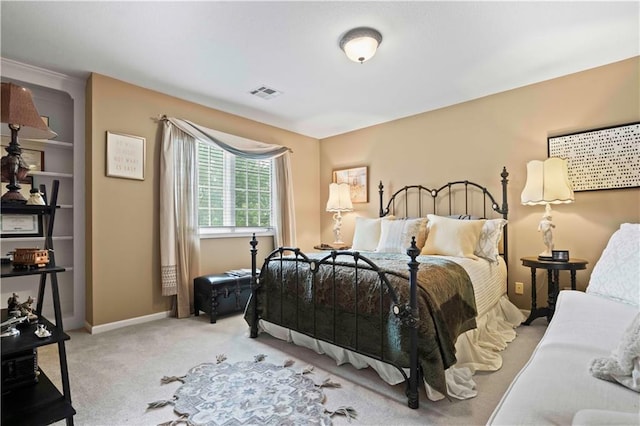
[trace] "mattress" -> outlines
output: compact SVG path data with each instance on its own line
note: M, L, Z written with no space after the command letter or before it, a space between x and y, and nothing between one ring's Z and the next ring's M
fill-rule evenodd
M498 301L506 292L507 269L503 258L499 257L497 262L490 262L481 258L476 259L448 256L437 256L452 261L462 266L470 277L474 289L477 313L478 318L485 315ZM420 263L420 259L427 256L419 256L415 259Z

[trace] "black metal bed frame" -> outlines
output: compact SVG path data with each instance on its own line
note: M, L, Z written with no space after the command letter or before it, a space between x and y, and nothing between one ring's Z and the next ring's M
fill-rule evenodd
M310 259L299 248L281 247L274 250L266 257L259 277L257 271L257 248L258 242L254 234L250 242L251 248L251 255L253 314L253 321L250 327L250 338L258 337L258 324L261 313L257 303L257 294L261 286L261 278L271 262L280 262L280 283L282 283L282 266L284 262L296 262L296 293L300 287L298 269L300 263L306 264L312 273L312 288L315 289L315 279L320 268L324 266L332 268L333 283L332 288L334 317L336 310L335 283L335 268L342 265L338 259L344 256L353 260L356 287L360 269L370 270L378 275L380 282L380 319L382 323L384 314L383 303L385 290L391 302L392 311L409 331L410 346L409 353L409 377L403 368L384 357L382 331L380 338L380 354L366 352L359 348L357 337L358 317L358 303L356 290L355 316L356 338L353 347L336 342L335 319L333 325L333 339L316 337L315 307L315 291L311 291L314 310L314 332L310 333L297 329L293 330L314 338L321 340L391 365L398 369L405 379L408 406L414 409L419 407L419 395L418 386L422 373L418 360L418 331L417 274L419 263L415 258L420 255L420 249L416 246L415 235L412 239L411 246L407 249L409 276L409 301L402 303L390 283L385 272L381 271L375 263L358 252L350 251L333 251L320 259ZM424 190L433 198L433 212L436 213L436 199L441 192L447 189L450 198L453 188L463 184L465 193L465 214L468 214L468 193L469 187L482 190L485 206L487 197L491 202L491 208L506 219L508 214L507 193L508 173L504 167L501 176L503 201L500 207L485 187L469 181L450 182L437 189L432 190L420 185L405 186L392 195L387 205L383 209L383 184L379 184L380 204L380 217L388 215L393 207L397 197L404 195L406 203L408 191L417 190L420 200ZM504 258L506 263L508 251L506 225L504 231ZM449 215L452 207L449 197ZM280 286L282 299L284 286ZM418 212L421 216L421 202ZM486 217L486 207L483 215Z
M437 189L430 189L421 185L412 185L401 188L392 194L387 204L384 208L383 195L383 185L381 181L378 186L379 190L379 216L383 217L395 212L396 198L401 198L400 202L404 202L405 212L409 211L409 193L416 193L418 199L416 203L412 203L413 206L417 204L418 210L417 217L423 217L422 206L423 208L423 197L432 197L432 214L438 214L437 205L438 196L445 191L448 196L448 215L454 214L452 201L455 188L463 187L464 194L464 215L470 215L469 208L469 187L474 191L479 190L483 194L482 213L482 218L487 218L487 200L489 200L491 209L502 216L505 219L507 219L509 210L507 200L508 173L505 166L501 173L502 199L502 204L499 205L493 195L489 192L487 188L473 182L467 180L450 182ZM508 265L508 227L506 224L503 230L503 240L502 255L506 264ZM454 213L463 213L459 210Z

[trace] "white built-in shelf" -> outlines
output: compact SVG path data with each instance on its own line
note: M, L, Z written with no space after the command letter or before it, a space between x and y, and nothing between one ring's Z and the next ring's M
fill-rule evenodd
M43 242L45 237L9 237L7 238L2 238L3 242ZM52 236L53 241L66 241L73 240L73 236Z
M44 146L54 148L68 149L72 150L74 146L73 142L69 142L58 140L49 140L33 139L29 139L18 137L20 147L28 149L36 149L44 147ZM2 145L8 145L10 141L10 137L2 134Z
M85 209L80 207L84 205L85 193L85 169L83 160L85 156L85 121L86 79L67 76L59 73L6 59L0 58L2 69L2 81L12 81L31 90L33 95L34 103L40 115L48 117L51 129L59 135L51 140L23 138L18 133L19 145L26 150L39 151L43 153L44 161L42 170L29 173L36 186L45 185L48 195L53 180L60 180L60 195L53 238L57 261L63 260L66 269L75 268L74 272L68 273L66 279L72 283L72 287L61 294L64 312L66 329L83 328L85 320ZM12 234L10 238L5 238L1 241L8 244L5 253L10 247L31 246L43 246L46 237L22 237ZM10 137L2 135L0 143L5 146L9 145ZM6 299L7 289L1 295ZM33 286L37 285L37 280L33 280Z
M28 173L28 174L34 176L45 176L61 178L73 178L73 174L67 173L53 172L41 171L37 171L33 170Z

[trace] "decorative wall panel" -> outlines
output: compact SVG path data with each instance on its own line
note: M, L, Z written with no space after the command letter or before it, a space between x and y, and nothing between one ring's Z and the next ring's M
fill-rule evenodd
M567 159L569 178L575 191L584 191L606 189L631 188L640 187L640 122L617 126L597 129L564 135L548 137L548 156Z

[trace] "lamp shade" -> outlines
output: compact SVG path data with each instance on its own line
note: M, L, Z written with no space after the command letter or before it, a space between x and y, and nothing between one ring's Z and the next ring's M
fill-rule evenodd
M351 201L350 192L350 186L346 183L331 183L329 187L329 198L326 205L326 211L331 212L336 212L353 211L353 206Z
M355 62L359 62L362 63L372 58L376 52L382 40L382 35L375 29L364 27L359 27L349 31L340 39L340 48L344 51L348 58Z
M1 122L8 124L15 125L20 127L20 135L22 138L43 139L50 139L57 136L44 122L40 116L33 102L30 90L12 83L3 82L1 85ZM2 131L6 132L6 126L2 126Z
M568 178L567 160L553 157L543 161L539 160L534 160L527 163L527 180L524 188L521 194L521 202L525 205L534 205L553 204L570 203L574 201L574 193Z

